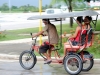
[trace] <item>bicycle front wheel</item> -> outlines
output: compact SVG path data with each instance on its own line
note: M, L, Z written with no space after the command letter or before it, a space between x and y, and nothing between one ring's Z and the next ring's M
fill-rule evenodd
M20 54L19 61L20 65L25 69L28 70L32 69L36 63L37 60L35 54L30 51L24 51Z

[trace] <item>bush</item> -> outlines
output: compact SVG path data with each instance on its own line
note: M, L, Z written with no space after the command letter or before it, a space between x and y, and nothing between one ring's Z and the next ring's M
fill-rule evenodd
M95 58L100 58L100 34L97 35L96 34L93 42L93 46L88 49L89 52L94 55Z
M100 20L97 21L96 29L94 30L99 31L100 31Z
M6 33L5 32L7 31L0 31L0 39L5 38L6 37Z

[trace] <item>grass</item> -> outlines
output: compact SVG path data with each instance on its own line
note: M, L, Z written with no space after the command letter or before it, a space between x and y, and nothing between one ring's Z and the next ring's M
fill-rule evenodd
M25 29L11 30L6 30L5 33L1 33L0 35L3 34L5 34L5 39L4 37L0 37L0 41L13 40L19 39L30 38L30 34L29 36L30 32L35 33L37 33L39 30L38 26L37 28L29 28ZM66 32L65 31L68 33L71 31L69 30L74 30L76 26L75 24L73 28L68 27L70 26L66 24L65 23L62 27L63 31L62 29L62 33ZM58 25L56 26L59 34L60 34L60 26Z
M100 20L98 20L96 28L96 31L100 31Z
M22 29L14 30L9 30L7 31L6 29L5 34L6 35L5 38L0 38L0 41L13 40L19 39L30 38L30 35L27 35L31 33L30 32L36 33L37 31L38 33L38 28L30 28L26 29Z

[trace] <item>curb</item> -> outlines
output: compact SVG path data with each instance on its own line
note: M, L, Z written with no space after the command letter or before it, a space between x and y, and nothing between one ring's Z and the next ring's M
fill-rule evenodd
M32 42L32 39L31 38L28 38L24 39L14 40L4 41L0 41L0 44L10 44L23 43Z
M19 55L12 55L4 54L0 54L0 59L7 60L5 59L12 60L19 60ZM100 59L94 59L94 64L100 64ZM40 61L44 61L42 57L41 56L37 56L37 60ZM54 59L54 57L51 58Z
M32 42L32 38L27 38L23 39L14 40L4 41L0 41L0 44L12 44L21 43L25 43ZM41 40L45 40L49 37L45 36L41 38L43 39ZM39 38L38 36L37 41L41 39Z
M0 59L1 59L5 60L3 59L7 60L5 59L12 60L19 60L19 55L14 55L4 54L0 54ZM37 60L41 60L42 62L43 58L41 56L37 56Z

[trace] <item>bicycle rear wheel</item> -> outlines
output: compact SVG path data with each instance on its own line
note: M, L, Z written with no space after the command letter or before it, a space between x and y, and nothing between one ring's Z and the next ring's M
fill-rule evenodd
M93 57L89 52L85 51L84 52L83 58L84 57L85 58L83 62L83 66L82 71L88 71L92 68L94 64L94 60Z
M64 62L64 67L67 72L71 75L78 75L81 71L83 66L82 61L80 57L76 55L67 55L69 56L65 57Z
M32 69L36 63L37 60L35 54L30 51L24 51L20 54L19 61L20 65L25 69L28 70Z

